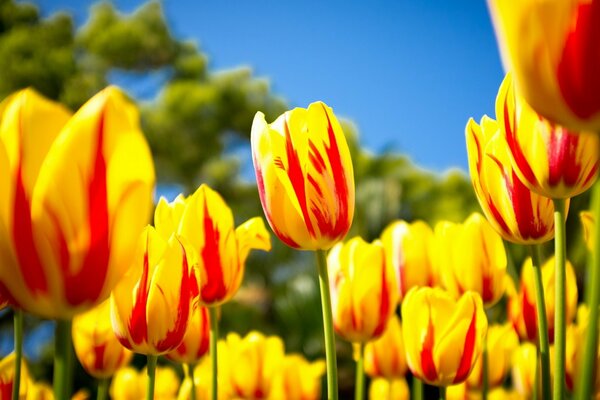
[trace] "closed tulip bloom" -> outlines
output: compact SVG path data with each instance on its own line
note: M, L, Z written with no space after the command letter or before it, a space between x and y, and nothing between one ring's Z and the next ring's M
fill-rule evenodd
M172 234L178 233L179 228L186 204L186 200L183 195L179 194L172 202L168 202L164 197L161 197L158 202L154 214L154 225L157 232L166 240L168 240Z
M387 261L395 269L399 279L399 302L412 287L419 286L433 286L435 282L434 273L434 269L431 258L431 248L433 241L433 233L428 224L420 220L410 223L400 220L391 223L382 233L381 238L385 250Z
M192 289L192 281L184 247L174 235L166 242L153 227L148 226L141 235L135 260L130 269L111 294L111 310L113 330L121 343L126 347L138 353L149 355L157 355L164 354L178 347L183 339L188 322Z
M530 342L524 342L513 352L512 363L512 376L513 386L520 395L527 399L532 397L534 389L536 391L536 372L537 368L536 364L538 359L536 346Z
M382 378L377 378L372 380L369 389L369 400L379 400L383 399L392 400L410 400L410 394L408 386L404 378L389 380Z
M244 275L245 263L250 250L255 249L269 251L271 247L270 236L265 227L262 218L256 217L249 220L235 229L232 212L220 195L203 183L187 201L179 226L179 233L194 251L198 258L196 270L199 287L199 299L202 304L208 306L219 305L231 299L239 289Z
M131 367L125 367L118 370L114 375L112 379L109 392L110 396L113 400L139 400L144 398L146 391L142 378L141 373L137 370Z
M0 399L12 399L12 394L13 386L15 378L15 354L14 352L0 360ZM24 359L22 359L21 368L21 375L19 391L19 400L25 400L31 383L27 367Z
M365 347L364 360L364 365L365 373L373 378L378 377L383 377L387 379L402 378L405 374L407 369L405 351L401 323L399 319L396 315L392 315L383 334L378 338L367 343Z
M448 222L441 222L435 228L436 252L443 256L439 258L440 264L438 268L443 286L452 294L457 297L468 291L473 291L479 293L486 307L494 305L504 294L507 262L506 253L502 239L485 218L480 213L472 213L463 224L456 224Z
M278 237L290 247L306 250L326 250L345 237L351 225L354 212L355 192L353 170L349 150L341 127L331 108L321 102L314 102L307 109L296 108L283 114L272 123L268 124L263 113L258 112L254 118L251 134L251 144L259 194L264 211L271 227Z
M397 291L397 277L391 265L387 264L383 246L379 240L369 244L359 237L355 237L345 243L339 243L328 253L327 264L329 272L329 285L331 289L333 320L334 327L337 333L346 340L355 343L364 343L382 334L396 307Z
M508 304L508 317L521 339L533 341L537 341L537 315L535 301L534 274L531 259L527 259L523 265L521 272L520 287L518 294L510 296ZM550 257L543 265L541 270L542 274L542 283L544 288L545 298L545 305L550 343L554 341L555 283L555 278L554 257ZM566 270L566 319L567 323L573 320L575 316L577 308L577 298L578 294L575 275L573 267L571 263L567 261L565 266Z
M466 292L457 300L441 288L412 288L402 303L402 321L411 321L403 326L403 335L406 351L407 363L413 375L426 382L438 386L447 386L460 383L466 380L482 350L483 341L487 330L487 319L480 296L473 292Z
M514 168L522 182L531 190L543 196L555 199L573 197L587 190L594 182L598 171L600 138L595 132L575 132L550 122L537 114L515 90L511 73L508 73L500 87L496 101L496 112L499 124L505 134Z
M118 369L128 364L132 357L132 353L123 347L115 335L112 328L110 313L110 303L107 299L106 301L92 309L75 317L72 324L72 334L75 353L80 363L87 372L94 377L99 379L108 378L114 374Z
M26 311L48 318L67 319L104 301L132 261L135 241L148 219L154 182L154 170L150 151L139 126L137 110L117 88L109 87L92 98L73 116L61 106L42 97L29 88L11 96L0 105L0 191L3 195L0 201L0 290L12 303Z
M490 9L506 68L514 72L517 87L523 94L527 101L538 113L555 122L577 130L600 130L600 101L598 97L600 90L600 80L597 73L600 69L600 58L597 45L600 41L600 3L596 0L551 0L547 1L531 0L516 2L508 0L489 0Z
M194 364L200 360L204 355L208 353L209 348L210 328L209 312L207 308L200 305L197 300L193 300L191 311L186 331L182 342L177 348L166 355L170 360L184 364ZM192 276L193 281L196 278Z
M466 127L467 150L471 180L476 194L482 209L488 220L499 234L506 240L514 243L527 245L542 243L551 240L554 236L554 207L551 199L537 194L529 190L519 178L512 166L507 142L504 135L496 121L484 115L479 125L471 118Z
M320 360L313 362L309 362L302 356L298 354L291 354L285 356L279 372L274 379L269 399L274 400L284 399L289 400L317 400L321 398L321 381L326 369L324 360Z

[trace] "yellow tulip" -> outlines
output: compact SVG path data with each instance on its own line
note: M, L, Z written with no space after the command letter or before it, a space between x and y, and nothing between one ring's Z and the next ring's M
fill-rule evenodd
M73 116L61 106L42 97L30 88L9 96L0 106L0 189L2 195L0 202L0 290L18 307L46 318L67 319L104 301L132 261L135 241L148 219L154 182L154 170L150 151L139 126L137 110L117 88L109 87L92 98Z
M28 391L27 395L26 400L54 400L54 396L53 389L49 384L42 382L32 382L28 387ZM76 399L76 394L72 398L72 400ZM86 399L90 397L89 396L84 398Z
M435 232L435 251L439 254L437 266L442 284L450 293L457 297L468 291L473 291L479 293L486 307L494 305L504 294L507 262L506 253L502 239L494 230L488 221L480 213L472 213L463 224L456 224L448 222L441 222L436 225Z
M241 285L245 268L245 262L250 250L255 249L269 251L271 247L270 236L265 227L262 218L256 217L249 220L234 229L234 221L232 212L220 195L203 183L187 201L181 219L178 232L194 250L198 259L197 272L197 280L199 284L199 301L206 306L216 306L228 301L233 297Z
M387 262L394 267L399 278L399 302L412 287L419 286L433 286L436 280L434 276L434 268L432 264L431 249L433 241L433 232L427 223L419 220L411 223L400 220L391 223L383 232L381 236L381 240L384 246Z
M253 122L251 136L253 159L261 202L266 216L272 229L283 242L294 248L307 250L328 249L344 238L351 225L354 212L355 195L353 169L349 151L342 129L331 108L321 102L314 102L307 109L296 108L283 114L272 123L268 124L263 113L257 112Z
M309 362L302 356L298 354L285 355L280 372L275 375L269 399L274 400L286 399L287 400L319 400L321 397L321 379L325 372L325 363L322 359L314 362Z
M410 394L408 386L404 378L389 380L382 378L377 378L372 380L369 389L369 400L379 400L383 399L392 400L410 400Z
M1 360L0 361L0 399L11 399L15 375L15 353L13 352L8 355ZM19 391L19 400L26 400L28 391L31 384L28 370L24 359L22 359L21 368L21 375Z
M114 400L139 400L144 398L146 391L140 372L131 367L125 367L118 370L113 377L111 383L109 391L110 397Z
M111 294L111 310L113 330L121 343L126 347L138 353L149 355L157 355L166 353L178 347L183 339L188 322L192 291L192 279L184 247L174 235L167 241L149 225L141 235L136 257L132 266Z
M164 197L160 198L157 204L154 215L154 225L158 233L166 240L168 240L172 234L176 234L179 232L179 228L187 200L183 195L179 194L172 202L168 202Z
M512 359L512 379L514 388L519 394L525 398L531 398L534 390L538 390L535 385L536 383L536 379L537 349L535 345L529 342L524 342L514 351Z
M594 230L595 218L592 212L588 211L584 211L580 213L580 218L583 226L584 234L584 239L587 247L589 251L592 251L593 245L593 239L592 234Z
M508 304L508 317L515 328L521 339L533 341L537 341L537 316L535 300L534 273L530 257L524 263L521 272L520 293L510 296ZM542 283L544 288L545 298L545 304L550 344L554 339L555 285L555 276L554 257L550 257L543 265L541 270L542 274ZM568 324L575 317L577 306L577 298L578 294L575 275L572 264L566 261L566 320Z
M506 375L510 370L512 363L512 354L519 345L519 339L511 323L502 325L490 325L487 334L488 368L487 372L489 388L493 388L502 384ZM476 389L481 390L483 383L483 357L477 358L477 360L470 375L467 380L467 386L471 389Z
M551 199L539 195L529 190L519 178L516 172L512 167L507 141L501 127L496 121L484 115L479 125L473 119L469 120L466 128L467 150L471 180L476 194L482 209L488 220L494 228L504 239L514 243L529 245L542 243L554 238L554 207Z
M378 377L389 379L402 378L405 374L407 369L404 344L401 323L399 319L396 315L392 315L383 334L378 338L367 343L365 347L364 360L364 369L366 374L373 378Z
M537 114L514 89L512 76L509 72L500 87L496 101L496 112L499 124L505 134L513 166L521 181L531 190L540 195L554 199L574 197L590 188L596 178L599 164L600 137L595 132L575 132L550 122Z
M181 383L180 379L172 367L165 366L157 366L155 372L155 377L154 400L175 400ZM147 382L148 378L146 369L144 368L140 373L140 379L145 394L145 388L147 388Z
M196 392L196 400L212 400L212 369L210 357L204 357L194 369L194 380ZM228 378L228 372L223 369L223 362L218 361L218 400L231 400L231 396ZM181 385L178 396L178 400L190 400L192 386L189 377L186 377ZM218 344L219 359L222 359L221 348L226 347L226 345L222 340Z
M576 130L600 130L600 80L597 73L600 69L600 58L597 45L600 41L600 3L596 0L550 0L546 1L526 0L516 2L509 0L489 0L490 9L506 68L514 72L517 86L533 109L550 120Z
M445 386L460 383L466 380L482 350L483 341L487 330L487 320L480 296L474 292L466 292L457 300L441 288L411 288L402 304L402 321L411 321L403 325L403 335L406 351L407 363L413 375L428 383L439 386Z
M83 367L89 374L98 379L108 378L114 374L116 370L128 364L132 357L132 353L123 347L115 335L112 328L110 316L110 303L107 299L105 302L86 312L78 315L73 319L72 328L72 337L76 356Z
M331 289L331 299L334 327L337 333L345 339L354 343L364 343L382 334L385 329L387 322L395 310L398 293L397 288L397 277L391 265L387 264L383 246L379 240L369 244L359 237L355 237L344 243L339 243L331 249L326 260L329 272L329 285Z
M450 386L448 386L446 394L446 400L482 400L483 398L481 391L469 390L466 383ZM487 394L487 400L524 400L527 399L516 392L512 390L508 390L502 387L497 387L489 390Z

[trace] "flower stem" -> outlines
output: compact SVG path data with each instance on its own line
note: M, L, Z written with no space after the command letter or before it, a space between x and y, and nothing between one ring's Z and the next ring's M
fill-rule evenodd
M147 355L147 376L148 378L147 385L146 400L154 400L155 379L155 375L157 360L158 356L154 355Z
M489 376L488 378L489 370L488 347L488 341L487 334L483 341L482 358L482 394L481 396L482 400L487 400L488 396L489 382Z
M444 386L440 386L439 389L439 399L442 400L446 400L446 387Z
M554 371L554 382L553 399L565 399L565 352L566 320L565 316L566 312L566 272L565 268L566 258L565 206L565 199L554 199L555 249L555 321L554 325L555 329L554 348L555 348Z
M365 388L364 360L364 351L365 347L364 343L359 343L358 346L359 346L358 359L356 363L356 375L355 380L356 378L355 393L355 400L364 400Z
M423 400L423 382L415 376L413 374L412 385L413 400Z
M541 367L542 398L547 399L551 399L550 360L550 350L548 334L547 319L545 303L545 299L541 268L542 264L541 245L533 245L530 247L532 258L532 263L534 274L534 282L536 298L536 311L538 331L538 348L540 353Z
M67 400L70 396L69 382L71 381L70 377L71 373L71 340L72 336L71 329L71 320L56 320L55 337L54 373L54 396L56 400Z
M98 383L97 400L106 400L108 397L108 393L110 378L103 378L98 381Z
M12 400L18 400L20 392L21 372L22 358L23 336L23 311L17 308L13 308L14 316L14 334L15 356L14 378L12 392Z
M217 345L219 333L218 332L218 307L209 307L210 327L210 352L212 372L212 400L218 400L218 375L217 352Z
M581 371L583 371L579 381L578 399L590 399L592 396L596 374L594 371L597 354L598 340L598 329L600 294L600 180L597 180L593 186L592 195L592 210L595 221L592 236L593 241L590 267L591 271L591 275L587 281L590 285L586 294L589 307L588 329L586 331Z
M333 329L331 301L328 274L327 267L326 254L324 250L317 250L316 253L321 299L323 319L325 346L326 354L327 376L327 386L328 400L338 400L337 372L337 366L335 340Z
M186 373L191 382L191 385L190 400L196 400L196 390L194 378L194 372L195 366L193 363L189 363L184 365L186 370Z

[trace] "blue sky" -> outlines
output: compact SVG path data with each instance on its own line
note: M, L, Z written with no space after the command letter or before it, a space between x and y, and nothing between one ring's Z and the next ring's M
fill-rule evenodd
M275 92L286 98L292 106L305 106L316 100L322 100L334 108L336 114L353 120L360 130L362 143L372 151L394 150L407 154L420 166L437 171L452 167L467 168L464 134L464 126L471 115L477 120L484 114L493 114L495 95L504 75L485 1L470 0L452 1L418 0L354 2L337 0L329 1L280 2L263 0L245 1L204 0L200 1L165 0L163 6L176 37L198 41L201 49L209 55L211 68L218 69L246 65L252 66L258 75L268 77ZM62 8L71 11L79 25L86 20L88 8L94 1L66 0L62 1L40 0L36 2L45 15ZM118 9L130 12L143 1L114 1Z

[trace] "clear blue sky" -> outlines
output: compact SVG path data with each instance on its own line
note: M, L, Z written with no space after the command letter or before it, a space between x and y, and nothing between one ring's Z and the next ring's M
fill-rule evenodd
M258 75L269 77L275 92L284 96L292 106L305 106L314 100L322 100L334 108L337 115L351 118L359 127L362 144L374 151L392 149L409 155L420 166L440 172L454 166L467 170L464 131L465 122L471 116L478 120L484 113L493 114L495 96L503 74L490 20L484 0L421 0L345 2L340 0L326 1L281 2L261 0L245 1L204 0L192 1L165 0L163 5L176 37L195 40L208 55L213 70L250 64ZM62 1L38 0L38 4L45 15L60 9L72 11L78 24L85 22L90 1L66 0ZM118 9L129 13L143 1L114 1Z

